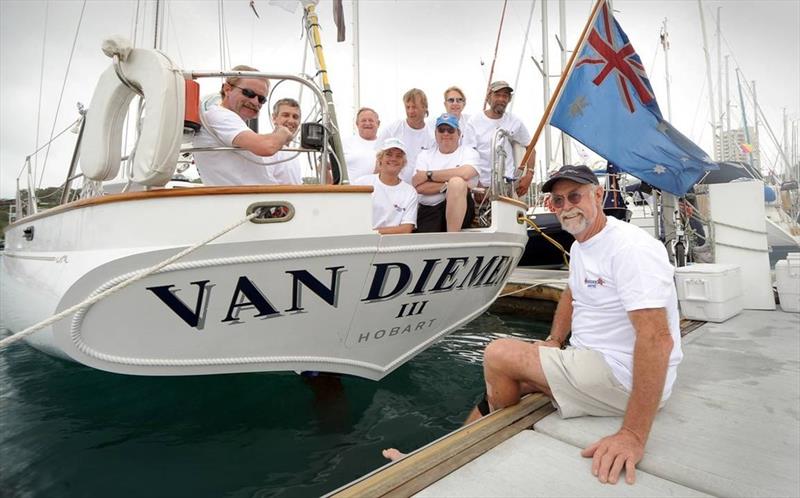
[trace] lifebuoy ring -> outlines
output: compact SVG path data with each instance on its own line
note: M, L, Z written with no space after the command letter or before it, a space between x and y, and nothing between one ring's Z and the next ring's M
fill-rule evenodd
M118 55L122 71L127 79L141 90L144 97L144 112L140 135L134 153L131 180L136 183L148 186L164 186L172 177L176 166L182 140L185 97L185 83L181 72L166 55L156 50L125 47L125 40L108 40L104 43L104 51L110 55ZM80 162L84 176L93 180L108 180L117 176L121 160L122 131L130 103L136 93L121 80L112 65L102 74L93 95L86 119ZM123 47L107 51L105 46L114 43Z

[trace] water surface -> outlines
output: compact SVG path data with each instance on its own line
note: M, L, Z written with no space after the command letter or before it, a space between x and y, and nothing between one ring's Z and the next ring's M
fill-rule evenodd
M490 339L505 336L540 338L546 336L550 325L487 313L378 382L351 377L304 378L291 373L276 373L178 377L137 377L106 373L44 355L21 342L0 353L0 496L31 497L288 497L321 495L385 464L379 452L389 446L411 451L459 427L483 389L481 359L483 349Z

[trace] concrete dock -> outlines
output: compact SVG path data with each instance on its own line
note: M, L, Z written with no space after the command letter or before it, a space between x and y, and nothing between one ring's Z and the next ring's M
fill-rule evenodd
M427 497L482 496L800 496L800 314L777 311L745 311L722 324L706 323L682 338L685 356L671 398L657 416L642 460L637 468L637 482L631 487L622 481L615 485L601 484L590 474L590 460L580 457L580 449L620 428L621 417L590 417L562 420L554 413L547 399L539 395L527 396L519 405L498 411L416 451L404 459L387 465L333 493L338 496L422 496Z

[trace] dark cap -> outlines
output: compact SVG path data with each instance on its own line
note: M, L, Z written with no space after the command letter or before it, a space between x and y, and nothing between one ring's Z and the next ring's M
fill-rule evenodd
M489 89L490 92L495 92L507 88L509 91L513 93L513 89L507 82L502 80L498 80L491 83Z
M581 165L565 165L551 175L549 179L542 185L542 192L551 192L553 185L558 181L563 179L582 184L592 184L599 185L599 181L595 175L587 166Z

